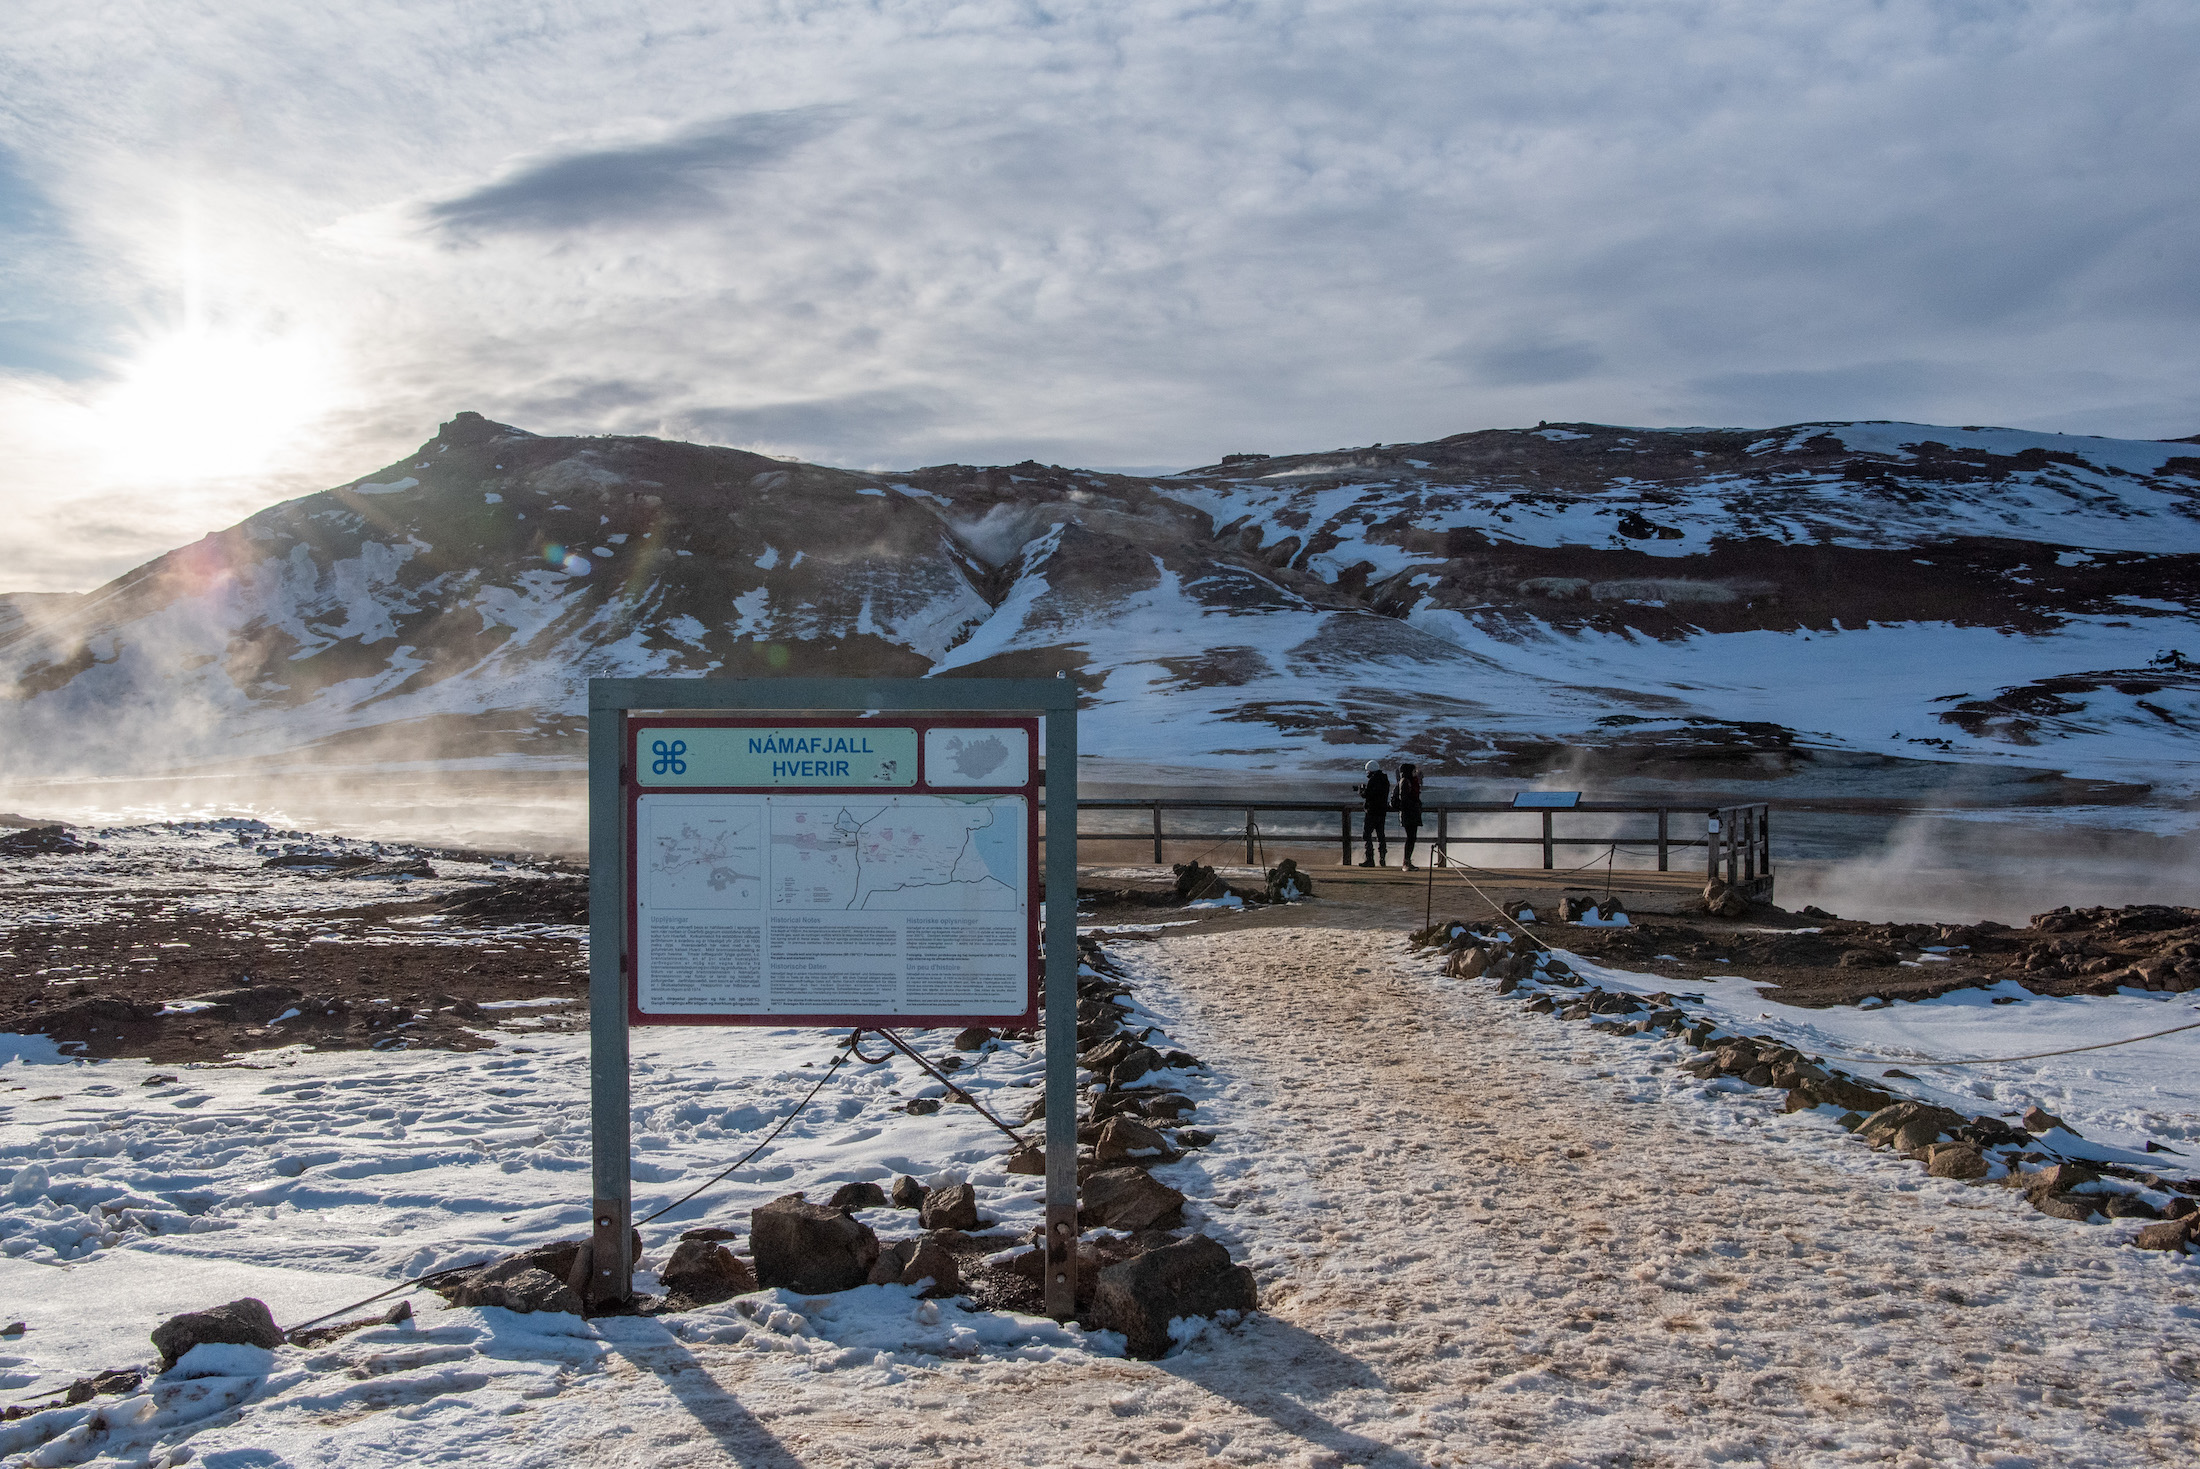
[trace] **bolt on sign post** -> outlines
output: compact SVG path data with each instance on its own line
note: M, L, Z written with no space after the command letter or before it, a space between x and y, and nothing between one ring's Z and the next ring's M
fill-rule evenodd
M1061 1318L1074 1314L1076 1237L1076 686L1067 679L595 679L590 682L590 878L593 1207L589 1301L625 1301L633 1288L629 1035L631 1026L1032 1027L1046 1007L1046 1310ZM1038 830L1044 788L1044 861Z

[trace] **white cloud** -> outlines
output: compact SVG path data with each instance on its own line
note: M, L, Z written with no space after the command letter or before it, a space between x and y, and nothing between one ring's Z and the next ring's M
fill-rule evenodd
M2180 0L2091 5L1640 0L1636 3L1328 4L721 4L304 7L236 0L217 8L54 5L13 21L0 176L38 224L9 242L57 295L0 378L0 427L40 426L0 461L0 502L33 537L68 537L136 496L161 505L136 536L34 544L4 585L74 587L163 548L185 510L231 514L236 481L116 472L83 432L144 352L189 329L333 355L320 407L259 427L290 445L266 497L347 479L396 459L460 406L542 431L666 432L868 467L967 459L1155 463L1417 438L1537 419L1760 423L1854 413L2146 435L2200 430L2200 238L2188 178L2200 104L2185 80L2200 45L2200 11Z

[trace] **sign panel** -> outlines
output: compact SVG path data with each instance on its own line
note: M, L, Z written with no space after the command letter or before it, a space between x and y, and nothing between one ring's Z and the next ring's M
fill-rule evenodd
M692 724L657 725L636 732L635 769L647 785L697 788L866 787L913 787L917 782L918 744L915 728L871 725L867 723L839 727L789 726L720 726Z
M888 716L831 720L643 718L630 721L629 892L632 956L629 1010L634 1023L997 1024L1034 1024L1037 1000L1036 719Z

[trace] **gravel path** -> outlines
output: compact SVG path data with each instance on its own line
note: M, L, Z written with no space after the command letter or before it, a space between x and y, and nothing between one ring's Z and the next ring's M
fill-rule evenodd
M1433 964L1407 959L1394 916L1324 910L1324 926L1164 940L1154 958L1187 996L1179 1035L1242 1077L1231 1146L1244 1168L1226 1186L1276 1324L1260 1330L1291 1355L1238 1406L1354 1462L1358 1445L1385 1445L1396 1462L1697 1464L2146 1464L2188 1459L2196 1447L2200 1268L2108 1245L2104 1229L2045 1220L1999 1189L1969 1189L1873 1154L1820 1120L1780 1117L1768 1094L1714 1094L1670 1066L1671 1043L1603 1036L1522 1010L1486 988L1433 979Z
M1221 1136L1171 1175L1207 1203L1204 1223L1256 1267L1267 1312L1151 1365L1047 1350L995 1351L938 1364L750 1332L743 1341L671 1341L643 1322L552 1373L539 1344L476 1352L464 1411L433 1382L402 1428L378 1417L369 1454L337 1398L298 1397L238 1428L256 1441L311 1444L281 1462L356 1466L455 1456L496 1464L1051 1466L1181 1463L1533 1466L2136 1465L2194 1460L2200 1266L2115 1246L2125 1226L2085 1227L2032 1215L2007 1191L1932 1180L1808 1115L1781 1117L1772 1096L1710 1089L1675 1070L1672 1042L1600 1035L1525 1011L1480 985L1443 982L1402 947L1396 915L1329 902L1119 946L1144 1000L1221 1078L1198 1118Z

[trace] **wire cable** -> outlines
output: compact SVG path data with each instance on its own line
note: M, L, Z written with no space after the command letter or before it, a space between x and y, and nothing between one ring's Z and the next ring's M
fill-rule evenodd
M825 1084L848 1058L847 1052L837 1055L800 1104L778 1123L768 1135L739 1160L680 1198L634 1223L633 1228L638 1228L685 1204L750 1161L781 1134L808 1106Z
M823 1086L848 1058L845 1050L833 1060L800 1104L779 1122L765 1138L740 1159L679 1199L634 1222L632 1227L637 1229L688 1202L752 1160L807 1108ZM386 1298L443 1277L477 1269L490 1261L447 1267L409 1278L382 1291L282 1331L286 1339L292 1335Z
M2163 1030L2113 1041L2014 1056L1957 1060L1920 1060L1896 1057L1867 1057L1828 1055L1819 1059L1859 1064L1880 1064L1900 1066L1916 1066L1930 1069L1999 1064L2058 1056L2111 1048L2190 1030L2200 1029L2200 1020Z

